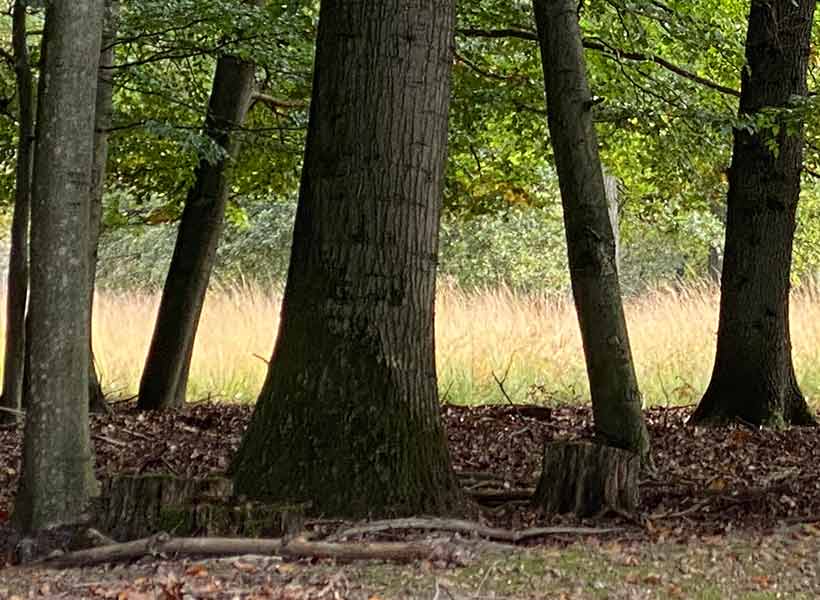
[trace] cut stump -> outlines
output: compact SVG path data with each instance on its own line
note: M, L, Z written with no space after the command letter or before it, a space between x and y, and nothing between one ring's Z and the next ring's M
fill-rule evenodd
M187 479L166 475L118 475L105 482L97 519L100 529L118 540L133 540L149 536L161 531L178 536L225 536L274 537L296 534L303 526L303 507L298 506L245 501L233 497L232 481L219 477L199 479Z
M533 498L534 503L548 514L573 513L581 517L594 515L609 510L629 513L635 511L639 502L638 479L640 468L640 458L637 453L590 442L553 442L545 445L542 474Z

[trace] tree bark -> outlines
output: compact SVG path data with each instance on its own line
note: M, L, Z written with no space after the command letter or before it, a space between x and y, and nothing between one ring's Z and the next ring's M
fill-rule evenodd
M145 410L178 407L184 405L190 363L198 324L223 225L229 185L229 160L238 154L239 146L235 130L243 124L253 88L255 65L233 56L223 56L218 60L205 123L205 134L225 150L225 156L213 163L202 157L197 168L195 182L188 194L180 223L174 252L165 284L154 331L139 388L138 408Z
M265 383L249 427L232 467L237 493L293 501L311 501L311 512L347 516L446 513L460 509L462 497L453 473L439 413L434 352L434 299L439 218L446 150L454 10L452 0L326 0L321 3L310 118L290 266L283 302L280 329Z
M113 86L114 44L118 25L119 7L119 0L104 0L104 16L95 108L94 160L92 171L92 186L89 216L89 315L90 323L93 312L99 239L101 227L102 205L105 186L105 179L108 156L108 135L113 119ZM95 412L107 412L108 408L98 375L94 359L91 329L89 329L89 391L90 411Z
M11 230L11 240L7 286L6 326L2 402L3 407L19 411L22 406L26 345L25 320L28 289L28 237L31 189L31 172L33 163L34 121L34 98L33 79L26 37L26 3L22 0L16 0L13 10L12 41L15 64L15 72L19 111L15 196ZM7 422L16 419L13 413L0 411L0 422Z
M94 111L102 22L102 0L90 0L79 2L51 2L47 5L33 183L31 214L31 280L29 356L30 364L22 469L14 516L17 526L27 532L81 520L95 487L88 421L88 221L93 153Z
M789 322L790 269L802 164L803 122L781 111L774 116L777 127L757 130L736 129L727 200L727 220L716 357L710 384L690 421L700 424L739 418L755 425L810 424L816 423L797 384L792 361ZM807 71L815 0L752 0L746 42L746 65L742 72L740 115L759 116L762 110L788 108L796 97L807 97Z
M636 510L639 502L638 476L640 471L640 457L634 452L588 442L554 442L545 444L542 474L532 501L548 514L573 513L582 517L598 514L607 510L630 513Z
M580 325L590 387L596 432L606 444L635 451L643 457L648 456L649 440L642 416L642 402L635 374L621 296L616 261L616 249L592 116L594 101L588 86L576 0L533 0L545 81L549 130L553 146L563 206L572 288Z

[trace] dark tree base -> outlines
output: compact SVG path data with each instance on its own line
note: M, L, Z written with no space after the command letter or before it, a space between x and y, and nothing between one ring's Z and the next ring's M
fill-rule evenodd
M781 401L771 399L774 394L770 392L763 392L751 386L731 385L718 385L711 383L689 420L689 424L703 426L719 426L738 421L761 427L783 427L788 425L803 426L818 426L816 418L796 385L791 385Z
M545 445L542 474L533 499L535 504L548 514L561 513L574 513L580 516L594 515L609 509L621 512L631 512L636 509L639 501L638 480L641 465L639 454L625 450L589 442L554 442Z
M142 538L162 531L178 536L206 535L211 536L276 537L295 533L303 527L303 507L299 506L241 501L232 496L232 485L229 479L216 477L204 479L183 479L165 475L119 476L106 482L99 508L97 521L101 530L118 540L130 540Z

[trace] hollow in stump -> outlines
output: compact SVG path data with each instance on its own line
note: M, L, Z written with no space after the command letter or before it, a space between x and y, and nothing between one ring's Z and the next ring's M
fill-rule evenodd
M640 458L637 453L591 442L570 442L564 441L545 444L542 474L532 501L548 514L573 513L581 517L594 515L610 510L629 513L635 511L639 502L638 479L640 468Z

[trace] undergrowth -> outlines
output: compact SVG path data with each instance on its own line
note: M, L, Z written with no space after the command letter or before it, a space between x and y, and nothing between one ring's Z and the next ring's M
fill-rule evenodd
M587 401L588 389L575 310L569 297L526 295L502 287L469 293L453 286L440 286L437 304L437 360L441 398L456 405L505 402L574 403ZM691 284L684 287L660 287L626 302L632 346L640 383L647 405L677 406L696 403L708 382L713 360L719 296L717 290L707 284ZM207 399L242 402L253 402L263 381L279 318L279 294L250 286L211 290L206 302L193 359L188 397L190 401ZM94 351L106 390L118 397L135 394L154 322L159 295L146 292L102 292L97 298L94 314ZM793 293L791 317L795 364L803 392L811 399L820 397L820 290L806 286Z

